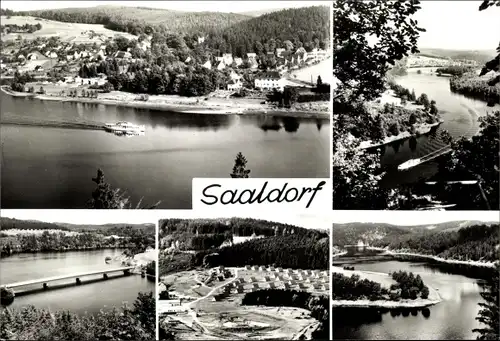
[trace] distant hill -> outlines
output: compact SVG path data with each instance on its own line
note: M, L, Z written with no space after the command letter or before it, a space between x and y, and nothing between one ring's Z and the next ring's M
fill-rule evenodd
M379 223L348 223L344 224L333 224L332 235L333 245L341 247L348 245L357 244L357 242L361 240L365 243L373 244L376 241L390 237L399 236L412 233L416 230L422 231L422 227L418 227L409 229L389 224Z
M53 229L60 230L69 231L69 229L65 227L58 224L51 223L32 220L21 220L3 217L1 217L0 220L1 230L15 229L28 230Z
M456 60L472 60L476 61L480 63L484 63L490 60L495 57L497 53L494 49L488 50L453 50L434 48L419 48L420 52L418 55L437 58L450 58Z
M432 224L408 226L403 226L380 223L357 223L333 224L332 232L333 240L333 244L341 247L345 245L355 244L360 240L366 243L373 244L383 240L390 241L411 235L416 235L440 232L449 232L458 231L459 229L476 225L489 225L498 224L498 222L465 221L453 221L436 224Z
M209 32L215 29L225 28L251 18L250 16L234 13L208 12L186 12L163 9L140 7L134 7L110 5L82 8L68 8L48 10L24 11L17 12L16 15L28 15L56 21L93 24L101 24L110 29L128 32L136 35L143 32L141 26L150 25L164 25L166 30L180 34L192 34L200 32Z
M51 229L82 232L86 231L93 232L97 232L107 234L120 234L120 232L124 232L128 235L130 230L140 230L147 234L155 234L155 224L125 224L121 223L115 224L91 225L87 224L50 223L41 221L31 220L21 220L1 217L0 220L2 230L13 229L20 229L25 230L32 229L36 230L47 229Z

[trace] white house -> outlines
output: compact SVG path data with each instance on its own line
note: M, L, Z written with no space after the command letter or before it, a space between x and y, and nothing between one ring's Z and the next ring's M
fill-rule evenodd
M236 80L232 80L228 82L227 89L235 91L241 89L243 85L241 81L240 80L234 81Z
M282 53L287 50L283 48L276 48L276 56L281 57Z
M248 61L250 65L250 69L257 69L258 67L257 57L256 53L247 53L247 55Z
M54 59L58 58L58 56L56 52L54 51L49 51L51 52L47 52L46 56L50 58Z
M269 72L266 72L259 75L255 78L255 88L265 90L270 90L275 89L281 91L283 91L285 84L285 79L280 76L279 72L273 71Z
M237 67L238 67L243 64L243 59L238 57L234 58L234 61Z
M226 65L231 65L233 61L233 58L231 53L224 53L222 57L225 64Z
M225 61L220 61L217 66L217 70L219 70L219 71L224 69L226 66L224 62Z

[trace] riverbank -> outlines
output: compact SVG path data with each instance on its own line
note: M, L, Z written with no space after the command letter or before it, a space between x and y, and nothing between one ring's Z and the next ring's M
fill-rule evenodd
M75 248L59 250L42 250L22 251L16 252L18 251L13 251L9 254L8 255L3 253L1 254L0 258L8 257L16 255L29 254L41 254L56 253L77 252L90 251L113 250L122 250L131 249L128 247L89 247L87 248L84 247L80 248Z
M434 261L439 263L450 264L462 265L466 266L486 268L490 268L492 269L496 267L495 262L485 261L475 261L469 260L465 261L452 259L447 259L436 256L405 252L398 251L386 250L387 253L395 258L399 257L402 258L411 258L421 260L429 260Z
M415 133L413 134L407 131L401 133L397 135L384 138L381 142L374 142L371 140L362 141L358 147L359 150L368 149L383 146L400 140L404 140L414 136L424 135L430 133L433 128L437 127L444 122L441 120L437 122L432 124L423 124L415 127Z
M406 299L402 299L399 301L379 300L371 301L367 299L359 300L332 300L332 307L375 308L395 309L400 308L422 308L434 305L440 303L442 300L437 290L428 286L429 294L427 299L418 298L414 300ZM345 270L340 267L332 266L332 273L339 273L345 276L357 275L362 279L366 279L378 283L383 287L389 289L391 285L396 283L389 274L368 271L352 270Z
M496 262L486 261L477 261L467 260L467 261L451 259L447 259L436 256L407 252L403 250L391 250L383 248L371 247L367 248L373 250L378 250L383 252L380 256L389 256L393 258L399 258L402 260L419 260L432 261L440 263L461 265L474 267L489 268L494 269ZM334 258L347 254L347 250L333 255Z
M289 109L278 108L270 104L262 104L262 101L254 99L236 98L183 97L175 95L153 95L149 96L147 101L138 100L138 94L134 94L116 91L108 93L99 94L99 98L65 97L50 93L48 90L46 94L31 94L12 91L8 86L1 86L1 90L6 94L15 97L21 97L46 101L57 101L61 102L95 104L108 105L141 109L145 109L180 113L211 114L235 114L258 115L270 115L290 117L329 119L329 101L305 103L298 103ZM61 92L62 89L55 87L52 89Z

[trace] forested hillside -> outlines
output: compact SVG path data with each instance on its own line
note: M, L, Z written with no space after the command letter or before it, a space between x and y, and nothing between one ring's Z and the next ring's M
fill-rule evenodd
M398 238L387 238L378 241L375 245L383 247L387 246L391 249L398 250L404 249L409 251L423 254L434 255L445 258L461 260L472 260L476 261L480 260L491 261L498 260L499 232L499 224L491 225L476 225L462 228L457 231L439 232L432 232L424 234L410 234L402 236Z
M288 50L302 46L308 51L315 47L324 49L327 45L329 40L330 22L330 16L328 7L324 6L315 6L313 7L287 9L267 14L248 20L239 23L226 30L219 30L218 34L211 35L208 42L212 47L229 53L233 53L237 56L243 56L249 52L254 52L258 54L269 52L274 52L274 48L285 48Z
M203 46L217 50L221 53L232 53L237 57L245 57L247 53L265 54L267 52L274 52L275 48L283 48L290 50L302 47L309 51L315 48L325 48L329 43L330 17L328 6L317 6L282 10L254 17L231 13L209 12L182 12L159 9L122 7L112 6L99 6L90 8L76 8L17 12L15 15L28 15L56 21L95 24L101 24L112 30L131 33L138 36L157 32L162 34L173 33L184 37L187 42L195 43L200 36L206 38Z
M240 244L236 244L231 246L216 250L216 254L212 254L215 250L211 251L198 252L193 258L194 266L206 265L211 267L220 265L238 267L248 265L268 265L273 264L277 267L304 269L329 269L329 240L325 232L324 236L312 237L294 235L280 236L250 240ZM210 257L204 257L210 255Z
M333 244L342 247L345 245L357 244L360 239L365 243L371 244L375 241L391 236L397 236L407 234L412 232L412 230L403 228L393 225L388 224L366 223L349 223L345 224L333 224L332 235Z
M200 251L219 247L223 242L233 242L233 236L242 237L261 236L265 237L276 236L282 236L294 234L298 236L318 236L323 233L314 230L310 230L291 225L250 218L231 218L227 219L171 219L161 220L159 224L160 228L160 247L164 248L170 246L172 242L178 243L180 250L195 250Z
M71 230L63 226L57 224L38 221L30 220L21 220L3 217L1 217L0 220L1 229L4 230L12 229L31 230L53 229L57 229L67 231Z
M70 8L47 10L23 11L15 13L15 15L28 15L56 21L95 24L100 24L111 30L126 32L136 35L143 33L150 33L154 25L163 25L168 31L183 34L192 34L204 32L210 32L217 28L225 28L232 25L252 17L233 13L209 12L184 12L164 9L141 7L132 7L124 6L106 5L86 8Z
M366 243L374 245L386 245L391 242L407 236L419 236L423 234L428 234L445 231L449 232L456 231L466 227L485 224L490 226L496 222L486 222L464 220L458 221L445 222L437 224L418 225L410 226L398 226L389 224L377 223L357 223L333 224L332 237L333 235L333 245L341 246L355 244L360 240Z

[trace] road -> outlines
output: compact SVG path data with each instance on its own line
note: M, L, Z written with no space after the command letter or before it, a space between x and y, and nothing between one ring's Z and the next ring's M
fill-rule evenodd
M229 281L213 288L209 293L202 297L197 299L196 300L189 303L188 303L187 307L192 308L192 305L202 300L207 298L212 295L219 289L225 286L230 284L235 281L238 277L238 268L234 268L235 272L235 276Z

